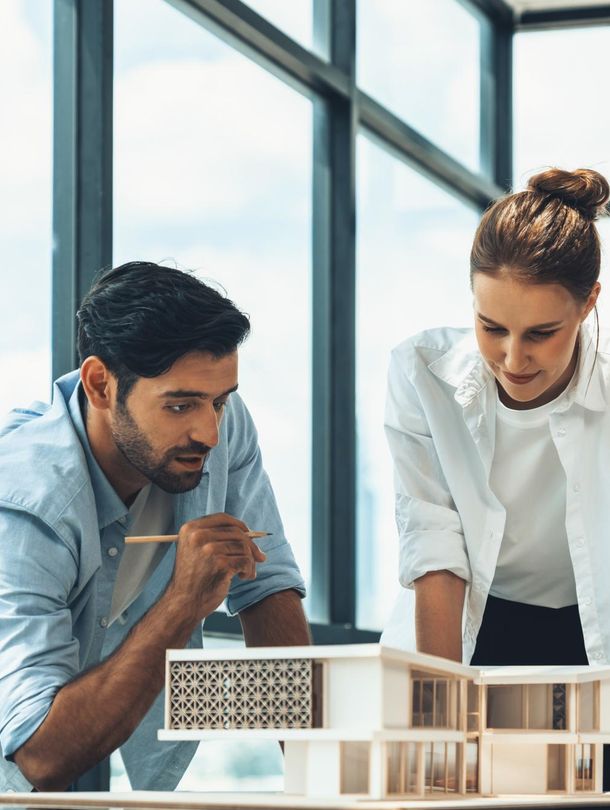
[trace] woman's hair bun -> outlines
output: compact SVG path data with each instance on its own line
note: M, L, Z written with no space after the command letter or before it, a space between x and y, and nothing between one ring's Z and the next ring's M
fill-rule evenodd
M527 189L542 195L555 197L570 206L578 210L586 219L594 220L602 213L610 197L610 185L604 176L592 169L578 169L571 172L555 168L551 168L530 178Z

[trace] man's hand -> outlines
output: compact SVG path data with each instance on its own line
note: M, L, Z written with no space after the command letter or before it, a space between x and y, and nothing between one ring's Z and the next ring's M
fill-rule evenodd
M179 533L174 572L165 596L170 599L184 602L190 612L194 610L194 619L200 621L215 610L226 598L232 578L237 575L241 579L254 579L256 575L256 564L264 561L266 556L248 535L249 529L245 523L227 514L220 513L191 521L183 525Z

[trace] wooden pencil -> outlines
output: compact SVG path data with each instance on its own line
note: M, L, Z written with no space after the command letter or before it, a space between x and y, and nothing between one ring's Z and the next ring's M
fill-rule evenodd
M128 544L146 543L153 542L161 543L168 542L176 542L178 539L178 535L159 535L155 536L133 536L125 537L125 543ZM259 538L271 535L273 533L256 531L252 531L245 533L251 538Z

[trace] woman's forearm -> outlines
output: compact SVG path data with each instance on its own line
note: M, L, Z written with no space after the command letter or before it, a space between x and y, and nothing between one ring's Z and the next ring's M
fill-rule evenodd
M415 614L417 650L421 652L444 657L458 661L462 661L462 617L466 584L464 580L448 571L433 571L415 580L416 605Z

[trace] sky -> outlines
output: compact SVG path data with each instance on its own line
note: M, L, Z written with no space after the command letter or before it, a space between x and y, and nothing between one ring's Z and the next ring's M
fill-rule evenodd
M286 528L306 577L310 569L311 234L312 101L234 50L163 0L115 0L115 41L114 264L134 258L168 262L218 284L252 317L253 334L241 353L240 386L259 428L264 459L274 483ZM478 214L360 134L357 170L357 342L360 625L380 629L396 593L397 542L393 520L392 469L381 426L387 359L392 346L417 330L442 324L468 325L471 317L466 262ZM0 411L49 395L50 355L51 195L51 0L15 0L0 3L0 31L7 32L0 53L0 104L5 111L0 132L1 244L4 266L0 279L0 372ZM480 23L455 0L358 0L358 84L471 169L478 170L479 56ZM529 175L547 165L594 167L610 175L610 111L603 93L610 27L518 34L515 40L515 188L523 188ZM252 0L251 6L307 47L312 47L311 0ZM610 322L610 307L603 292L599 306L602 325ZM610 222L599 224L605 240L610 236Z

